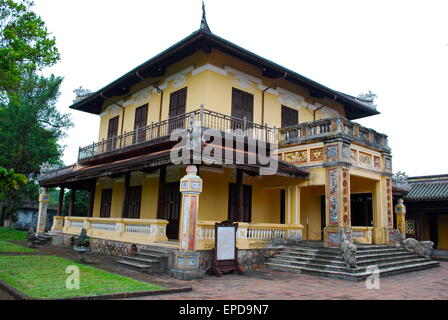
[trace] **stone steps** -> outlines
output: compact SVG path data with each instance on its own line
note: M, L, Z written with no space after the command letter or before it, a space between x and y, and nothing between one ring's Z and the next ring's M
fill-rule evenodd
M334 278L347 280L352 281L360 281L364 280L372 274L367 272L362 272L355 274L347 272L330 270L322 270L321 268L303 267L286 265L267 262L266 264L270 269L289 272L309 274L314 275ZM426 261L428 262L414 264L403 266L397 266L388 268L380 269L380 276L389 276L402 273L422 270L439 266L439 263L435 261Z
M362 272L367 268L367 266L354 268L346 268L345 264L341 265L328 264L316 263L312 261L311 262L297 261L290 261L279 259L274 258L269 261L271 262L279 264L297 266L303 266L308 267L319 268L323 270L339 270L354 274ZM400 261L382 262L375 265L380 269L380 270L389 267L419 263L423 263L429 261L423 258L418 258L414 259L409 259Z
M150 247L149 246L145 248L141 248L130 256L121 256L119 260L116 261L118 266L124 268L146 273L152 273L156 274L165 273L168 271L169 258L173 251L174 250L170 248Z
M438 262L407 251L403 248L384 245L376 245L372 246L364 245L357 247L357 268L351 268L346 266L338 248L326 248L317 244L313 244L313 246L302 246L298 245L286 247L267 261L266 266L271 269L299 273L305 273L322 276L344 279L354 281L359 281L367 278L372 274L366 271L368 266L378 266L381 276L390 275L426 269L439 266Z

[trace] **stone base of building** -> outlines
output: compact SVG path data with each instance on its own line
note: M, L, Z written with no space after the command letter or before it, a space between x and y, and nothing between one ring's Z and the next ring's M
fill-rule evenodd
M90 238L90 241L92 252L97 253L115 256L130 256L132 252L137 251L142 248L167 248L168 260L168 272L171 274L176 268L175 250L164 247L158 246L155 244L150 246L102 239L94 238ZM255 270L264 268L264 264L267 259L279 252L279 248L269 248L265 249L243 249L238 250L238 257L239 263L243 270ZM212 250L202 250L200 251L196 251L198 264L198 269L202 275L210 269L212 260ZM78 235L63 234L62 239L63 245L69 247L73 247ZM194 274L190 274L189 276L194 276Z
M345 234L348 240L352 241L352 228L350 227L330 226L326 226L324 229L324 246L333 247L338 247L340 246L341 238L341 232L342 230Z
M175 278L183 280L187 280L198 279L203 278L206 271L208 271L199 266L200 251L182 252L177 251L175 254L175 260L174 258L175 263L174 268L171 270L170 275Z
M116 256L130 256L132 252L138 250L139 245L135 245L135 244L103 239L94 238L90 238L90 244L92 252L109 255ZM63 234L63 245L70 247L73 247L75 242L79 235L75 235Z

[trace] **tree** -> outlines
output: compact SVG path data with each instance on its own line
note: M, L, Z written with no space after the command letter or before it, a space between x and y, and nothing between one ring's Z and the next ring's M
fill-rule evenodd
M22 174L16 174L12 168L8 170L0 166L0 207L2 219L7 220L6 226L9 227L11 223L13 213L18 209L9 205L3 214L3 204L5 200L11 203L12 198L16 195L18 191L25 186L28 182L26 176Z
M6 92L18 91L23 79L31 73L37 70L54 65L60 58L54 37L51 37L42 19L29 9L33 6L32 0L0 0L0 98L6 98Z
M16 172L22 173L28 176L35 176L39 174L42 163L59 164L63 149L57 141L65 135L65 130L73 125L68 114L60 114L55 105L59 94L59 89L62 79L53 75L48 78L31 73L23 82L22 87L28 89L8 96L8 103L0 103L0 166L8 168L14 168Z
M90 195L88 191L82 190L77 190L73 210L74 216L85 217L89 216L88 215L88 208L90 199ZM62 216L67 216L72 192L72 190L67 191L69 192L65 192L64 197L64 203L62 211Z

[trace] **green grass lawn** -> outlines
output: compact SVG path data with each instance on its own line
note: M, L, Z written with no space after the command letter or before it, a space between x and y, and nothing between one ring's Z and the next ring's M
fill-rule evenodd
M9 241L24 241L26 238L26 232L7 228L0 227L0 253L9 252L37 252L37 250L18 245L8 242Z
M0 227L0 240L7 240L18 241L22 241L26 240L26 232L24 231L20 231L13 229Z
M0 256L0 279L24 294L33 298L46 298L50 299L59 298L67 298L83 296L90 296L108 294L158 290L167 288L161 287L122 276L54 256L43 256L34 255L30 256ZM70 290L66 288L66 280L72 273L66 273L66 268L71 265L75 265L79 268L80 288Z
M6 241L0 240L0 253L22 252L37 252L37 250L30 248L14 244Z

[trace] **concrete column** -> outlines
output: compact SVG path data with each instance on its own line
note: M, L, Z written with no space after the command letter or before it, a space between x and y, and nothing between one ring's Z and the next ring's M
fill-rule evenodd
M406 237L406 227L405 222L406 208L404 204L403 203L403 199L399 199L398 202L398 203L395 207L395 212L397 219L397 228L398 230L402 235Z
M374 208L373 216L374 220L373 233L373 244L389 244L389 233L393 230L392 201L392 183L390 177L381 177L381 180L375 184L373 210Z
M348 238L351 239L351 220L350 197L350 173L348 168L339 166L337 167L330 167L326 169L326 226L324 230L324 244L328 246L340 246L340 232L344 231Z
M188 279L201 278L204 272L199 269L199 253L196 249L196 231L198 214L199 200L200 193L202 192L202 179L197 174L197 168L193 165L189 165L187 168L187 175L180 180L180 191L182 194L182 198L180 220L180 247L179 251L175 253L175 267L171 273L172 276L179 279Z
M63 187L61 187L59 193L58 205L57 212L57 216L62 216L63 202L64 198L65 188Z
M49 198L48 192L47 188L41 188L41 193L39 197L39 210L37 224L36 230L36 234L43 233L45 232L46 221L47 215L48 204L50 199Z

